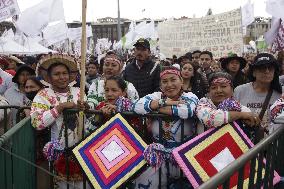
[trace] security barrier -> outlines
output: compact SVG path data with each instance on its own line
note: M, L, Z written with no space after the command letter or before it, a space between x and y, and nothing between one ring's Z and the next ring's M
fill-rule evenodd
M17 189L32 189L37 188L37 184L36 171L42 171L36 169L37 166L35 162L35 145L36 137L35 130L31 125L30 118L25 118L17 124L10 128L6 126L4 129L5 133L0 138L0 189L8 189L12 188ZM249 161L250 167L249 188L273 188L272 182L273 176L273 171L276 170L280 175L284 176L284 163L283 159L284 153L284 127L282 127L263 140L245 154L236 160L221 171L207 182L200 186L201 189L212 189L222 185L223 188L229 188L230 178L238 171L238 188L246 188L243 183L244 179L244 167ZM122 114L125 119L130 119L130 117L139 117L139 121L142 126L140 130L136 128L137 133L148 143L152 142L149 134L147 131L147 127L146 118L165 119L169 117L166 115L155 113L142 116L131 112L123 112ZM50 181L48 188L53 188L53 180L56 174L53 169L51 161L48 167L47 173L49 174L51 183ZM66 122L73 114L78 114L78 110L68 110L64 112L64 121ZM66 157L67 173L66 188L71 188L72 183L69 179L69 161ZM100 114L102 113L99 111L87 111L85 113L87 117L91 115ZM183 186L184 180L183 174L181 172L179 187L185 188L189 185ZM70 149L67 149L64 154L67 156L71 155ZM86 188L86 178L83 176L83 188ZM65 137L65 143L68 147L68 137ZM161 170L159 170L159 180L161 184ZM160 138L161 140L162 126L160 123ZM129 186L126 182L121 188L125 188ZM253 182L254 175L256 175L256 182ZM264 179L261 174L264 169ZM67 129L63 132L67 135ZM184 132L181 133L183 139ZM170 178L167 178L167 182L169 182ZM6 109L9 107L5 107L2 109ZM4 121L8 119L4 117ZM7 120L5 125L8 125ZM264 164L264 158L266 159Z

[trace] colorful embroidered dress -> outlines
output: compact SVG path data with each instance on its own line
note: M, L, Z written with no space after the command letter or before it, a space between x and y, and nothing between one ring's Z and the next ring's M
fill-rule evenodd
M104 89L105 81L104 79L99 79L92 83L92 85L90 86L87 98L88 104L90 105L91 109L95 109L96 106L101 102L105 100L105 93ZM127 85L127 98L128 98L133 102L140 98L137 91L132 83L126 81Z
M150 124L155 142L161 142L169 152L170 150L180 145L187 140L193 135L195 134L196 127L195 126L196 121L193 118L195 109L198 102L198 97L190 92L183 92L178 100L182 100L186 103L171 106L172 110L172 115L169 119L161 121L161 122L156 119L152 120ZM150 167L133 181L134 187L135 189L144 188L154 189L158 188L159 180L159 171L154 168ZM167 164L163 163L162 166L161 184L161 188L167 188L167 184L171 188L174 188L175 183L175 178L179 178L180 174L179 168L171 163ZM135 103L133 107L135 112L139 114L146 114L152 112L150 105L152 100L168 99L162 95L162 92L155 92L140 99ZM159 124L162 124L162 143L159 139ZM184 129L184 141L181 140L181 134L182 126ZM169 176L168 180L169 182L168 184L167 182L167 178Z
M70 87L69 92L65 93L59 93L50 88L46 88L38 92L36 96L33 101L31 109L31 118L32 124L36 129L41 130L47 127L51 127L51 140L55 140L59 139L61 147L65 147L64 127L63 120L63 114L58 114L58 113L55 107L61 103L67 102L72 102L76 103L80 97L80 88ZM69 126L68 127L68 148L75 144L78 140L78 136L77 129L76 125L77 119L76 120L68 121L70 123L65 125Z
M198 102L197 96L190 92L186 93L185 92L181 95L179 100L182 100L186 103L182 104L176 105L171 106L172 110L172 115L170 120L162 121L163 133L163 138L166 145L164 144L166 148L170 148L175 147L179 145L181 141L181 130L182 124L184 127L184 136L187 138L196 132L195 131L194 120L190 118L192 118L194 114L194 111ZM140 99L135 103L133 107L135 112L143 115L152 112L150 105L152 100L158 100L163 99L162 92L155 92ZM153 136L155 140L159 141L159 120L153 120L151 125Z

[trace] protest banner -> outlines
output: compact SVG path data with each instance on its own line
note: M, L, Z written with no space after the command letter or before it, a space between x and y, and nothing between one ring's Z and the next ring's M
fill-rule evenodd
M19 15L20 13L20 12L17 1L15 0L0 0L0 21L2 21L15 15Z
M183 55L187 52L198 49L201 50L207 50L211 51L214 55L214 57L220 57L227 56L228 52L233 52L241 55L243 47L243 41L241 17L241 9L237 9L222 14L212 15L200 18L193 18L180 20L166 21L158 25L158 31L160 51L168 57L170 57L175 54L179 56Z

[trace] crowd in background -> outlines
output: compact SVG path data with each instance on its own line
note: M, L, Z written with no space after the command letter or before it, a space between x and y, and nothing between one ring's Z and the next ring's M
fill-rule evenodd
M68 123L63 124L62 111L69 108L101 110L104 117L88 117L86 125L88 132L96 129L111 117L115 112L132 111L142 115L153 112L157 112L172 116L162 123L163 131L163 139L159 141L159 124L156 119L149 120L148 130L151 135L151 142L162 142L165 148L172 149L180 145L184 142L212 127L218 127L237 120L241 127L251 140L256 144L259 139L260 135L268 135L281 125L273 122L283 119L282 111L283 107L282 88L284 81L284 52L279 52L276 57L270 53L248 54L239 55L231 53L226 57L214 57L212 52L196 50L179 57L175 56L162 60L157 56L151 56L149 40L140 39L134 44L134 54L122 56L113 51L107 52L101 60L94 56L89 56L86 68L86 81L85 94L80 94L79 86L80 82L80 66L77 60L71 56L63 55L19 56L0 56L0 105L32 106L21 114L22 118L31 116L33 126L38 130L43 131L47 128L51 128L51 140L57 140L62 147L66 147L64 142L63 127L68 127L69 147L79 142L77 127L77 117L70 117ZM157 186L157 179L158 175L151 170L147 172L136 179L136 183L146 183L150 177L153 189ZM9 113L10 117L9 122L11 126L16 124L16 110L12 109ZM184 141L180 137L182 123L184 127ZM179 172L173 168L170 176L175 177ZM4 115L3 110L0 110L0 118L2 122ZM261 133L252 128L260 125ZM41 158L41 149L39 149L37 158ZM74 177L74 181L79 183L80 179ZM81 95L85 96L83 101L79 100ZM62 183L58 182L58 187L63 188ZM39 134L39 138L43 138L43 134ZM42 144L37 147L42 149ZM165 173L161 175L166 177Z

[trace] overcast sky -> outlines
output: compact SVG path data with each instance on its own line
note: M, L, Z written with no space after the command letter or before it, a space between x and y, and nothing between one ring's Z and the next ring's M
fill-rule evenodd
M169 18L173 17L177 18L182 16L193 17L193 16L200 17L205 16L209 8L211 8L214 14L220 13L235 9L241 6L247 2L247 0L120 0L120 10L121 18L128 18L133 20L143 18ZM88 0L87 21L94 21L98 18L106 17L108 16L113 17L117 17L117 0ZM81 20L81 0L63 0L64 6L65 15L67 22L77 21ZM262 16L269 17L265 10L265 0L253 0L255 7L255 16ZM25 10L25 9L38 3L43 0L17 0L21 11ZM141 10L145 9L145 11Z

